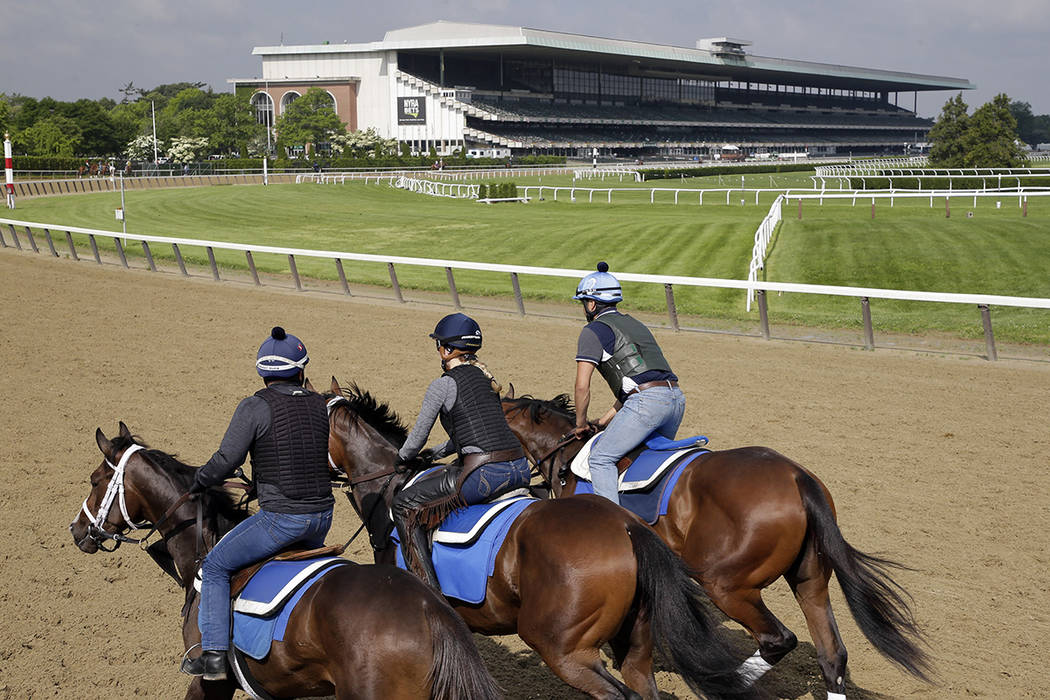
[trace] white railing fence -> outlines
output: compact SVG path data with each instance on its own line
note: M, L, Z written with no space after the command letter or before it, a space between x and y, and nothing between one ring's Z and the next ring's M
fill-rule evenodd
M602 168L578 169L573 172L573 180L586 179L600 179L604 181L606 177L612 178L616 177L620 182L626 177L640 183L642 179L641 173L634 169L624 168L620 168L600 167Z
M764 263L766 256L769 242L778 225L782 220L782 207L785 197L782 195L777 197L755 234L751 260L749 264L748 277L749 282L756 282L758 270L764 269ZM746 309L750 312L752 303L755 295L755 289L748 289Z
M479 194L479 185L437 182L429 180L410 178L406 176L401 176L390 183L393 187L427 195L440 197L476 199Z
M351 295L342 260L386 264L396 301L405 302L395 268L397 265L444 269L452 302L455 308L462 308L454 276L456 270L482 271L509 275L519 314L524 316L526 312L519 277L523 275L579 279L591 271L554 268L288 248L158 236L147 236L69 226L0 218L0 247L24 250L16 228L23 229L25 238L33 253L42 253L33 232L43 235L50 255L60 257L52 231L63 232L70 258L81 260L72 234L86 236L95 262L103 265L96 238L107 238L113 241L122 266L130 267L125 249L128 241L139 242L149 271L158 272L150 244L170 246L183 277L189 274L179 246L202 248L206 251L213 280L222 282L214 250L240 251L244 253L250 273L256 285L262 285L252 254L273 254L287 257L288 269L297 290L306 291L296 265L296 257L326 259L334 262L344 294ZM866 349L875 348L869 304L870 298L976 305L983 322L988 360L997 359L989 308L993 306L1050 309L1050 299L978 294L958 294L771 282L755 280L735 280L617 272L620 281L664 286L670 328L677 330L703 330L680 326L673 287L736 289L757 295L761 336L770 339L766 292L782 292L853 297L861 301Z

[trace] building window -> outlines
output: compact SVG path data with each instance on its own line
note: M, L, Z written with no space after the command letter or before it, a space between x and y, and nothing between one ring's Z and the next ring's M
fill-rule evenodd
M283 114L289 105L301 96L298 92L293 91L289 91L282 96L280 105L282 114Z
M273 105L272 99L266 92L256 92L251 99L251 103L255 111L255 116L258 123L272 127L274 122Z

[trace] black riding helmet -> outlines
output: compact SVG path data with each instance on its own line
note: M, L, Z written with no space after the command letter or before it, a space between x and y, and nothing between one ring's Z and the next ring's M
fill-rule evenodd
M482 333L479 325L475 320L462 313L455 313L443 317L429 336L445 346L466 351L474 352L482 347Z

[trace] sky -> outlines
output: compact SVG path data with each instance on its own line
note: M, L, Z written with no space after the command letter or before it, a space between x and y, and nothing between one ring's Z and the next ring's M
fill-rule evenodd
M1034 114L1050 114L1050 81L1045 70L1050 60L1050 0L675 0L399 0L395 2L315 0L106 0L99 2L48 0L0 0L0 92L66 100L109 97L120 100L119 89L130 82L144 89L165 83L203 81L222 93L232 90L226 79L261 75L261 58L250 55L254 46L380 41L387 30L444 20L508 25L692 47L698 38L726 36L752 41L751 54L961 78L978 85L962 97L973 109L1001 92L1031 104ZM936 116L952 92L919 93L918 110L922 116ZM911 105L911 97L900 96L902 105Z

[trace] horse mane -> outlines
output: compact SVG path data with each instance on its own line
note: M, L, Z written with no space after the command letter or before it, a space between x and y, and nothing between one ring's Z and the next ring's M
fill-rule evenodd
M369 392L360 388L354 381L347 387L340 387L339 395L347 400L349 409L369 425L375 429L389 442L396 447L402 446L407 438L409 431L398 414L386 403L379 400Z
M544 422L547 416L552 413L566 418L574 422L576 417L575 407L572 400L568 394L564 393L556 396L552 399L546 400L537 398L531 395L527 394L511 399L503 399L512 406L511 411L528 411L533 422L538 423Z
M409 430L395 410L388 404L379 400L368 391L360 388L354 381L347 387L340 387L339 395L347 400L349 411L374 429L395 448L401 448L408 436ZM412 461L411 468L417 470L430 466L433 460L424 450Z
M158 449L151 448L138 436L128 437L120 435L112 439L114 452L123 450L136 443L144 448L139 452L150 462L170 476L181 489L188 491L193 482L197 468L181 462L176 455L170 454ZM222 536L234 525L245 519L248 514L244 508L240 507L231 495L221 490L209 489L202 494L203 518L206 525L210 527L217 536Z

